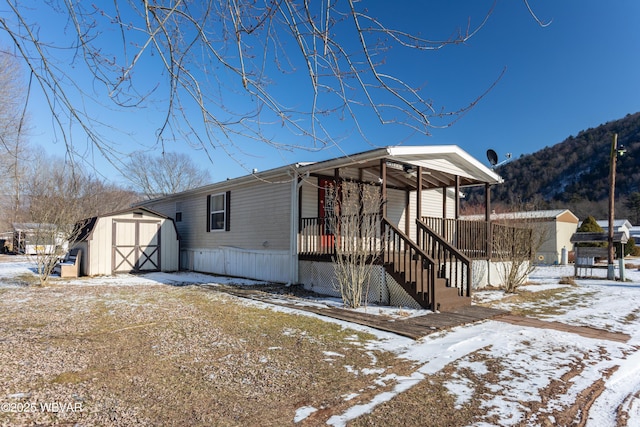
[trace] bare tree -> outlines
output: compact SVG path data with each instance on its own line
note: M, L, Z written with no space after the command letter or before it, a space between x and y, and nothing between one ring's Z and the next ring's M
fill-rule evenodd
M159 157L143 152L134 152L123 170L123 177L132 183L132 190L143 193L149 199L176 193L201 186L207 183L210 178L208 171L198 168L188 155L180 153L162 153Z
M356 308L366 303L373 264L380 255L381 247L379 243L380 231L380 216L381 196L379 187L348 181L343 181L334 188L328 190L333 196L333 209L329 214L329 229L333 232L334 238L335 253L334 258L336 281L333 286L340 292L344 305L351 308Z
M525 211L518 214L504 214L500 220L492 222L492 233L493 251L492 255L498 262L498 272L501 277L502 288L509 293L514 293L526 280L535 267L534 256L541 247L550 237L550 228L536 217L534 213Z
M368 141L363 119L373 117L381 124L398 124L428 136L432 127L448 126L471 108L499 81L499 74L465 104L448 111L435 104L424 88L424 81L407 81L392 72L388 64L391 47L414 50L417 55L465 43L486 25L494 6L474 22L469 18L447 39L431 39L386 25L384 16L376 16L367 10L367 3L350 0L337 1L169 0L98 2L50 0L38 3L39 14L65 19L65 27L34 20L30 4L8 0L0 20L0 28L13 43L13 49L25 62L51 110L57 134L65 141L68 153L84 155L86 150L78 140L79 130L90 145L117 164L120 155L117 142L106 137L118 124L101 122L94 111L108 98L112 107L133 111L160 109L163 119L155 125L159 149L176 140L202 150L211 158L214 149L233 155L250 152L252 140L280 148L317 149L340 142L344 135L355 131ZM274 135L282 126L296 136L291 143ZM333 126L337 119L351 123L350 128L337 136ZM94 78L89 82L74 79L69 70Z
M1 230L8 230L11 223L21 220L21 196L23 188L24 164L32 159L34 154L29 148L25 134L27 125L26 102L25 97L27 89L22 80L23 73L16 59L10 55L0 52L0 168L3 178L0 182L1 212L0 226Z
M80 183L77 175L69 173L55 163L45 161L33 164L41 173L32 175L28 185L29 208L29 216L32 224L29 238L35 247L35 254L30 254L35 262L41 285L46 285L58 261L67 249L64 243L73 238L75 224L81 217L81 210L78 196Z
M91 217L103 213L128 207L134 199L131 193L103 183L76 165L72 167L59 158L43 156L29 164L30 169L26 195L28 202L28 219L31 224L30 231L31 242L35 247L34 261L36 265L41 286L47 284L56 264L68 248L68 243L76 240L84 223Z

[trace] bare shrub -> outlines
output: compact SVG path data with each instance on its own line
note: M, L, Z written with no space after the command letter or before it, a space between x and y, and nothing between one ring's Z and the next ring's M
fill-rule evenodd
M508 293L516 292L517 288L523 284L534 268L533 257L542 245L549 237L549 228L528 211L523 213L503 216L499 223L492 223L493 253L494 257L500 261L498 271L501 277L502 287Z
M373 264L380 255L381 247L379 243L380 228L380 219L379 214L381 202L381 195L378 187L345 181L328 190L333 192L334 204L333 210L329 214L329 224L334 236L335 253L334 257L336 280L334 284L335 289L340 292L345 307L356 308L366 302Z

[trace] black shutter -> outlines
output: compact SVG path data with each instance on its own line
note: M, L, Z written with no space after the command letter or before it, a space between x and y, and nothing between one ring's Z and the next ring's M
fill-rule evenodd
M211 195L207 195L206 204L206 222L207 220L206 228L206 232L210 232L211 230Z
M231 207L230 200L230 191L227 191L225 195L225 231L230 231L230 205Z

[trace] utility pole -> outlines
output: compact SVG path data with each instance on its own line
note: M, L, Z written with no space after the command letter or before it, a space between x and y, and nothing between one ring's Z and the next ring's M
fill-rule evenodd
M610 161L610 174L609 181L610 185L609 200L608 231L608 256L607 279L610 280L615 280L614 257L615 250L613 241L614 227L614 205L615 183L616 172L617 152L617 143L618 135L617 133L613 135L613 140L611 148Z

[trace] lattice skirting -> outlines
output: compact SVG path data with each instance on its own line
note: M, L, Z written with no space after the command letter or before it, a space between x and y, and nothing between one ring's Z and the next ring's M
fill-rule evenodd
M376 303L382 305L388 305L396 307L420 308L419 304L409 296L399 284L386 272L382 266L374 265L369 284L369 291L367 295L367 303ZM340 292L337 286L335 271L335 264L331 262L299 261L299 281L304 285L305 289L313 291L320 294L340 298Z

